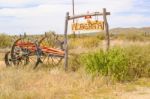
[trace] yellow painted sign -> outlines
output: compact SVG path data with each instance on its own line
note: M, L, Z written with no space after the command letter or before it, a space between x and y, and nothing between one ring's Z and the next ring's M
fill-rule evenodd
M104 30L104 21L100 21L96 20L95 21L89 20L88 19L86 23L76 23L72 24L72 29L73 31L84 30Z

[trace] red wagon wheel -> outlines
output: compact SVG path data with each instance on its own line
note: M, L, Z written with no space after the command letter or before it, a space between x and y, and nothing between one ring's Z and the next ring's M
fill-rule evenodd
M10 52L11 59L14 65L26 65L30 63L34 63L35 65L36 61L36 56L34 56L35 52L35 44L30 41L29 39L23 38L19 38L19 39L15 41Z

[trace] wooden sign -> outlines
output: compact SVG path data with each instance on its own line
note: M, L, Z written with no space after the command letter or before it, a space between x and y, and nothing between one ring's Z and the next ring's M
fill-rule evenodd
M72 30L75 31L84 30L82 31L87 30L85 31L90 30L104 30L104 22L103 21L93 20L95 21L91 20L87 20L87 22L83 23L76 23L72 24Z
M87 30L85 31L90 30L104 30L105 27L106 35L106 49L108 52L110 44L109 29L109 25L107 21L107 17L105 16L110 15L110 12L107 12L105 7L104 9L103 7L103 12L95 12L86 14L82 14L70 16L68 11L66 14L65 24L64 37L65 37L64 44L64 50L65 54L64 59L64 67L66 71L68 67L68 52L69 54L68 49L68 24L69 20L72 20L81 18L90 19L90 17L92 18L94 16L103 16L103 20L105 21L97 21L87 20L87 22L83 23L76 23L72 24L72 30ZM90 16L89 18L85 16Z
M85 19L91 19L93 17L89 16L85 16Z

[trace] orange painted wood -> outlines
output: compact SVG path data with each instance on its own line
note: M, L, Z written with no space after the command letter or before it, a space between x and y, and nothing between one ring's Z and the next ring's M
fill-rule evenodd
M46 50L42 49L43 52L46 53L53 54L64 55L64 51L63 53L51 51L50 50Z
M64 53L64 51L58 50L59 49L45 47L44 46L40 48L42 49L46 49L57 52Z
M64 51L59 50L54 48L50 48L45 46L41 46L43 47L40 47L43 52L48 54L52 54L62 56L64 56ZM16 46L18 46L22 48L25 48L33 52L35 52L37 48L36 47L34 43L30 42L20 42L16 43Z

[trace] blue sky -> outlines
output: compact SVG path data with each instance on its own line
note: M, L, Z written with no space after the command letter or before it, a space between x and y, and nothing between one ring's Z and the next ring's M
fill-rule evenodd
M63 33L64 29L64 22L65 14L68 10L72 15L71 11L72 11L71 1L73 0L0 0L0 33L15 34L22 34L25 32L29 33L27 34L33 33L31 34L43 33L47 31L55 31L58 33ZM86 13L87 11L91 12L96 11L102 11L102 8L108 8L106 9L112 13L109 17L108 15L108 21L110 25L110 28L121 27L149 27L150 25L150 0L75 0L75 13L77 14ZM78 22L82 21L79 18Z

